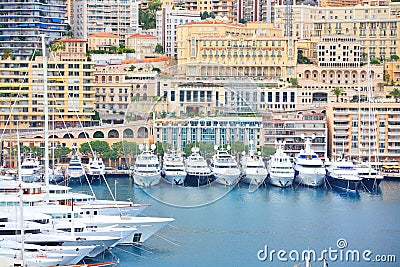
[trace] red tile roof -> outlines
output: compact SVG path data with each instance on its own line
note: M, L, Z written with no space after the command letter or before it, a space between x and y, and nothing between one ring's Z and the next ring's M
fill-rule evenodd
M135 38L133 37L140 38L156 38L158 37L148 34L147 34L136 33L131 35L127 38Z
M88 36L91 37L106 37L115 38L119 38L119 36L111 33L101 32L96 32L98 33L93 33Z
M55 43L60 42L86 42L86 40L73 38L68 38L64 39L56 40L54 41Z

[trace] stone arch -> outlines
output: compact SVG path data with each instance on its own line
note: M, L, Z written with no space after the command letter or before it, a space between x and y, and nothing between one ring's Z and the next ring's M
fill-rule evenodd
M313 70L311 75L313 80L315 81L319 79L318 71L317 70Z
M123 137L126 138L132 138L134 137L134 133L132 129L128 128L124 130L123 133Z
M119 76L116 76L115 78L115 82L119 82Z
M84 132L80 132L82 133L79 133L78 138L89 138L89 137L88 133Z
M64 134L63 138L66 139L71 138L72 139L76 138L70 133L65 133L67 134Z
M112 82L113 78L111 75L108 77L108 81L111 82Z
M119 132L117 130L113 129L109 131L108 134L108 138L119 138Z
M311 72L308 70L307 69L304 73L304 79L310 79L311 77Z
M147 138L148 136L148 129L145 127L141 127L138 129L137 138Z
M41 136L36 136L33 138L38 139L44 138Z
M56 135L50 135L49 138L60 138Z
M104 138L104 133L101 131L97 131L93 133L93 138Z

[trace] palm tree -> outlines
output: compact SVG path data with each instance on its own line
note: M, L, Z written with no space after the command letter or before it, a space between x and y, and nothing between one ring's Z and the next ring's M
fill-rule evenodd
M339 102L339 96L343 94L344 93L344 89L339 87L334 88L331 92L336 96L336 102Z
M11 53L13 52L11 48L5 48L3 51L3 55L1 57L2 60L8 59L9 58L11 59L15 56Z
M389 95L394 97L395 98L395 102L398 103L398 100L400 96L400 92L399 88L394 88L389 94Z
M50 51L55 52L59 51L60 50L65 50L66 46L65 48L65 43L63 42L58 41L60 42L56 42L50 45ZM60 54L60 62L61 60L61 52Z

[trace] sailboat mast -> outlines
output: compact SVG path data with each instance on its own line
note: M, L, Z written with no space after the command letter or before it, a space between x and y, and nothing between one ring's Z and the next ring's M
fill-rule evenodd
M20 214L20 218L21 228L20 226L21 232L21 248L22 266L26 266L25 260L24 243L24 225L23 204L23 191L22 184L21 163L21 155L20 146L19 133L17 129L17 157L18 161L17 163L18 171L19 191L19 202Z
M371 81L371 77L370 60L370 54L368 49L368 55L367 74L367 80L368 100L368 159L369 165L371 162L371 133L372 129L371 124L372 116L372 93L370 81Z
M47 59L46 55L45 36L44 34L41 35L42 47L43 69L43 80L44 98L44 102L45 122L44 126L45 144L44 156L45 168L45 173L44 177L46 186L46 202L50 201L49 200L49 127L48 123L49 119L48 108L48 98L47 77Z

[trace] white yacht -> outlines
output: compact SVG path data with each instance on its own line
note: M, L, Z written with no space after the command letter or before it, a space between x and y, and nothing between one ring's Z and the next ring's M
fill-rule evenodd
M23 160L21 164L21 172L22 180L25 182L30 182L39 181L41 177L40 170L40 163L34 155L32 152L25 154Z
M67 180L69 184L82 184L85 180L85 170L80 157L78 154L76 146L73 146L72 151L72 156L69 164L67 170Z
M270 184L280 187L288 187L293 184L294 176L294 172L292 164L289 157L283 150L283 143L279 142L277 145L277 149L274 155L273 154L268 162L268 176Z
M215 181L221 184L229 186L235 185L239 182L241 172L235 159L231 154L227 151L230 150L230 146L228 144L227 149L219 148L216 144L214 148L217 152L214 154L210 164L210 168L213 173L215 177Z
M163 166L161 174L166 181L174 185L184 185L185 180L187 174L185 168L182 154L174 150L170 150L172 151L168 151L164 154L163 161Z
M185 161L185 167L187 174L186 180L185 181L185 185L192 186L201 186L209 184L215 180L214 176L206 161L199 153L199 147L194 147L191 149L192 153Z
M101 181L105 174L105 166L102 159L99 157L98 157L96 152L93 152L93 157L89 159L89 162L86 168L86 172L91 182L97 181L101 182Z
M159 161L157 157L153 152L156 148L155 144L151 144L151 150L150 151L146 145L145 149L142 143L139 147L142 152L137 158L133 169L132 174L135 184L146 187L153 186L159 184L161 177L161 173Z
M295 175L294 181L299 184L309 187L315 187L322 186L324 183L326 175L326 171L323 162L313 150L311 146L311 139L303 136L302 137L305 141L305 147L294 159L294 168L295 172L294 177ZM313 135L314 139L316 137Z
M352 191L354 192L358 190L361 184L362 178L360 178L357 170L352 162L343 158L336 161L332 161L330 165L326 168L327 172L327 177L328 185L334 187L348 191Z
M241 160L242 175L242 181L248 184L259 186L263 183L266 178L268 174L267 170L260 152L256 153L254 149L251 149L248 156L244 154ZM253 145L252 141L250 141L250 145Z

